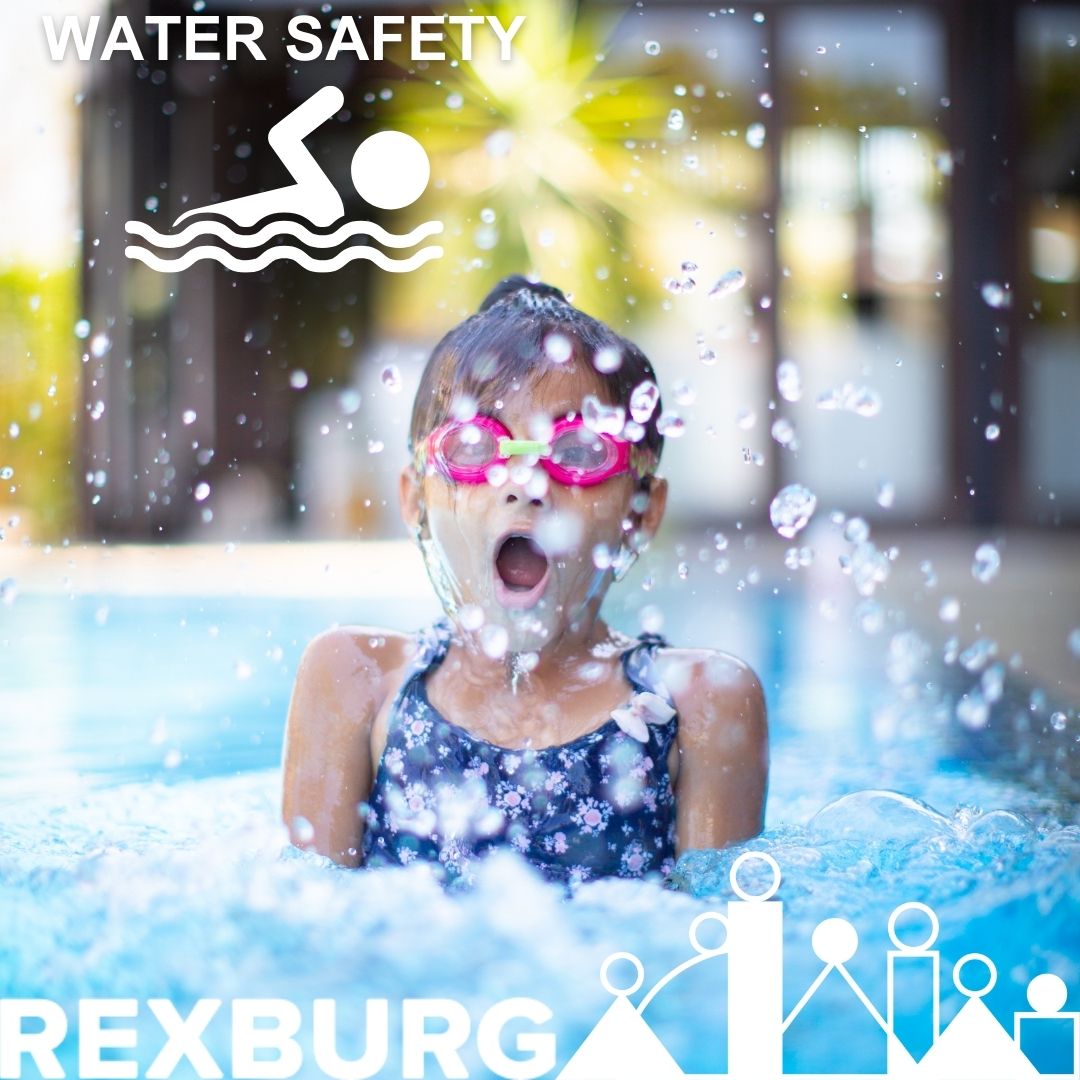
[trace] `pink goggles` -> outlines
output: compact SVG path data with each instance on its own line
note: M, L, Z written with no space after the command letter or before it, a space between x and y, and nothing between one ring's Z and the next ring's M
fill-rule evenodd
M554 424L550 442L514 439L508 429L494 417L479 415L467 421L448 420L428 436L426 443L427 461L453 483L482 483L487 481L489 470L498 465L506 465L512 456L534 456L553 480L566 485L591 486L631 470L631 443L616 436L590 430L580 417L559 419Z

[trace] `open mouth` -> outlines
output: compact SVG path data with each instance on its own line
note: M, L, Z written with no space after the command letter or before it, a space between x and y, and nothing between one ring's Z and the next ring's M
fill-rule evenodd
M496 583L502 600L512 606L528 606L535 602L542 592L549 574L549 561L543 550L530 536L519 534L512 534L504 539L497 549L495 559Z

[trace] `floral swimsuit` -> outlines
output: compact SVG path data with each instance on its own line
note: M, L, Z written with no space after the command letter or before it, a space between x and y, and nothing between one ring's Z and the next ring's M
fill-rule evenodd
M677 730L677 716L669 695L654 673L654 653L664 639L647 633L622 654L622 668L635 695L600 727L565 744L540 748L508 749L486 741L440 715L427 698L425 675L445 659L452 638L449 623L442 620L418 635L417 655L391 710L386 744L368 801L362 806L365 822L363 853L366 866L407 864L419 858L439 864L447 881L470 877L469 863L493 848L507 845L524 855L547 879L573 884L602 876L639 877L649 873L668 874L674 865L675 800L668 768L668 753Z

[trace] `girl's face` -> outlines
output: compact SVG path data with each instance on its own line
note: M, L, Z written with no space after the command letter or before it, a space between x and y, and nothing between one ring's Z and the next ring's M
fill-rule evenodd
M631 506L638 478L627 472L592 486L568 486L554 481L540 466L529 467L529 458L511 457L506 481L497 487L489 483L454 483L432 468L420 479L410 465L402 474L402 511L407 524L421 530L421 543L429 573L445 609L463 631L477 634L487 654L538 652L589 622L612 579L603 555L614 558L636 530L650 538L661 521L667 482L654 478L646 508ZM517 439L547 439L552 422L572 413L581 414L583 398L599 391L595 375L577 363L548 369L543 376L505 394L501 408L489 410Z

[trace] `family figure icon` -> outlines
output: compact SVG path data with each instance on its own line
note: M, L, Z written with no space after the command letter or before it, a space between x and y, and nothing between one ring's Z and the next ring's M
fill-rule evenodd
M397 235L370 221L342 221L346 210L340 193L306 146L303 140L345 106L342 90L326 85L295 108L269 130L268 144L291 175L293 183L268 191L191 208L175 219L174 229L187 220L192 223L177 233L161 233L137 219L126 222L126 231L160 249L180 249L196 238L214 236L236 249L254 249L285 235L302 241L310 248L325 251L338 247L354 236L368 236L390 249L406 249L444 230L441 221L427 221L405 234ZM398 210L413 204L426 190L430 177L430 162L422 145L409 134L393 129L376 132L359 144L351 160L350 175L357 193L369 205L382 210ZM124 254L160 272L179 272L199 261L212 258L233 271L257 271L278 260L290 259L315 272L329 272L363 258L390 272L409 272L444 253L436 244L420 248L407 258L393 258L371 244L349 244L332 256L317 258L304 248L289 244L271 246L252 258L239 257L225 247L212 244L191 247L175 258L163 258L144 246L128 245ZM331 232L317 232L313 229L328 229L340 222ZM239 233L234 226L257 231Z
M940 954L934 947L940 930L936 912L920 901L898 905L889 918L888 933L893 946L886 955L886 1013L882 1015L846 967L859 946L855 927L843 918L825 919L812 933L811 948L825 966L785 1017L783 1001L783 902L773 899L780 885L780 867L768 853L750 851L735 858L729 877L737 899L728 903L726 912L706 911L690 924L689 936L694 955L663 976L634 1004L630 999L644 984L644 967L634 953L618 952L605 958L599 978L614 1000L555 1080L779 1080L786 1075L805 1080L868 1080L869 1076L902 1080L1073 1080L1080 1077L1080 1013L1062 1011L1067 999L1067 986L1059 976L1044 972L1030 981L1026 992L1031 1011L1015 1013L1013 1032L1007 1031L981 999L994 988L998 972L986 955L971 952L952 965L953 984L967 1000L943 1031L940 1022ZM685 1074L642 1015L662 990L691 967L719 956L727 960L727 1073ZM842 1071L783 1073L784 1041L789 1029L830 976L840 976L868 1016L884 1044L886 1068L869 1074ZM1039 1072L1022 1049L1023 1040L1037 1023L1055 1024L1067 1071ZM915 1027L898 1023L897 984L914 972L924 977L928 1000ZM737 879L740 869L759 860L771 871L771 881L758 893L749 892ZM916 945L900 939L897 922L913 911L927 921L926 939ZM708 946L700 938L701 927L711 921L722 925L726 934L720 945ZM835 1016L837 1058L841 1057L853 1018ZM611 969L617 965L633 973L625 985L614 983Z

